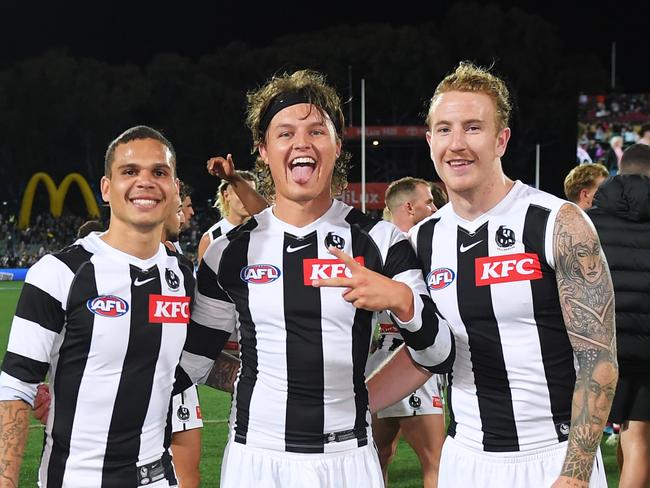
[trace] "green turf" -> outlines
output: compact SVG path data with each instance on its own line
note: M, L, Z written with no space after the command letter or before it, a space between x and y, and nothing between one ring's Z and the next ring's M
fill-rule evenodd
M227 436L227 419L230 407L230 395L205 387L200 387L201 408L205 424L202 434L202 455L201 466L202 488L216 488L219 484L219 473L223 451ZM394 461L389 469L389 488L414 488L423 486L417 457L406 443L401 441ZM12 317L15 309L22 283L0 282L0 358L4 356ZM22 469L20 486L36 486L36 475L43 439L43 428L33 421ZM615 449L603 444L602 449L610 488L618 486L618 472L616 468Z

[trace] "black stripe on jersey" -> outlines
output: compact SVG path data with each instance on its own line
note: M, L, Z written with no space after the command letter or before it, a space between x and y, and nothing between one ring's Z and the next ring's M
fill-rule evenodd
M235 441L245 445L248 428L252 395L257 379L257 371L258 367L256 331L248 303L249 293L248 284L240 278L241 270L248 265L249 232L237 232L236 237L236 242L232 242L223 252L219 266L219 277L227 281L239 315L240 332L240 355L241 363L238 383L235 395L236 406L235 435Z
M201 260L197 272L197 277L198 291L203 295L210 298L232 303L232 301L228 295L221 287L218 282L217 276L211 268L206 264L204 260ZM236 276L239 277L239 272L242 270L238 270ZM222 262L224 261L222 256Z
M95 315L86 306L86 300L98 295L96 286L94 265L88 260L88 253L83 260L69 258L78 258L81 253L70 253L65 256L68 260L68 266L79 264L74 270L76 274L69 290L67 312L68 319L64 339L59 350L59 355L54 382L54 394L56 399L53 409L54 419L52 429L53 444L48 467L48 487L61 487L69 452L72 430L79 391L87 361L92 339Z
M416 253L422 267L424 278L426 279L431 271L431 265L433 237L434 229L439 220L440 219L431 219L421 225L418 230L416 246L417 246L417 253Z
M156 279L138 286L131 284L131 311L129 340L123 364L108 434L103 470L102 487L131 486L137 478L136 465L140 448L140 434L149 406L156 368L162 340L162 323L149 323L149 294L161 294L162 289L160 279ZM152 274L130 265L131 281Z
M188 352L215 360L230 336L230 332L225 331L204 326L191 320L188 326L188 332L184 348Z
M358 446L368 445L367 435L360 435L362 427L367 427L366 414L368 406L368 394L365 384L365 369L368 357L368 348L372 331L372 312L362 309L356 309L352 329L352 350L353 384L355 396L355 435L358 441ZM380 272L382 267L380 250L366 232L367 226L363 230L358 226L353 225L350 230L352 238L352 256L364 256L366 267ZM353 216L352 211L347 217Z
M211 236L213 242L215 240L222 235L222 232L221 227L217 227L217 228L211 231Z
M64 311L61 303L48 293L37 287L29 283L25 283L21 292L15 315L21 318L38 324L46 329L56 333L60 333L63 327L64 321Z
M560 424L569 424L571 417L571 404L575 381L575 371L573 361L573 351L567 333L561 310L555 273L548 264L545 249L547 224L551 210L530 204L525 218L523 238L526 253L538 253L543 275L542 279L530 281L534 311L546 379L549 390L550 405L554 423L558 428ZM555 428L559 441L566 441L569 435L562 433L561 429Z
M38 383L42 382L46 375L49 368L49 363L35 360L9 351L7 351L4 357L1 370L20 380L30 383Z
M420 269L420 265L410 243L406 238L392 245L388 250L384 270L384 275L391 278L403 272L414 269Z
M92 254L87 251L81 245L71 245L52 255L62 262L75 274L83 264L91 258Z
M476 389L483 435L484 450L493 452L518 451L519 447L510 389L501 342L498 324L495 315L489 286L475 286L475 258L488 256L488 222L471 234L459 226L457 234L457 246L474 246L462 251L460 247L457 252L458 265L457 288L458 309L467 333Z
M320 289L304 285L303 270L303 259L318 258L318 237L315 231L301 239L285 232L283 244L283 260L282 264L285 323L286 327L287 397L285 428L285 449L290 452L313 453L324 453L323 431L324 427L324 374L321 315L322 309ZM290 246L299 249L295 252L290 253L285 250Z
M457 423L455 419L455 415L453 409L452 397L453 393L453 371L450 371L447 377L448 381L446 395L446 405L448 409L449 420L447 430L447 435L453 438L456 433Z
M358 226L362 231L368 232L380 221L369 216L359 210L355 208L352 208L345 217L345 221L352 226Z

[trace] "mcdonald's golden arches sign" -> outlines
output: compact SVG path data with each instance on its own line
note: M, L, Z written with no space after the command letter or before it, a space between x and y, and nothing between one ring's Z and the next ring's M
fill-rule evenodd
M99 209L94 195L86 179L80 173L71 173L66 176L58 188L51 177L45 172L38 172L31 177L28 183L23 196L19 217L19 229L26 229L29 225L33 204L37 187L40 182L44 184L49 195L50 209L51 214L55 217L60 217L62 213L64 201L70 186L74 181L79 187L85 202L89 216L95 218L99 217Z

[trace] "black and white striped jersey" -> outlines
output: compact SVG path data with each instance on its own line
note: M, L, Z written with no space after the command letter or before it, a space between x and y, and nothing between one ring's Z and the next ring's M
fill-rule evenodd
M558 211L567 202L517 181L506 197L487 213L472 221L466 221L455 214L449 204L411 230L409 236L423 265L431 295L441 314L449 323L455 337L456 356L451 375L448 402L450 409L449 435L469 446L487 451L520 451L551 445L567 439L570 422L572 394L575 384L574 357L560 308L553 252L553 231Z
M411 322L399 325L414 360L432 370L449 370L453 356L453 340L446 324L438 321L413 249L402 233L390 223L374 220L336 199L329 210L318 220L300 229L281 221L268 208L236 230L217 240L208 248L198 271L198 291L181 365L193 381L206 377L221 346L238 319L240 326L241 366L234 396L231 417L231 440L252 446L284 451L308 453L334 452L366 445L370 437L370 418L364 372L370 343L372 312L357 309L342 298L342 288L313 288L311 280L342 276L348 271L344 264L328 253L328 246L339 247L369 268L406 284L414 290L415 314Z
M142 260L112 248L94 233L59 252L44 256L29 271L17 306L0 378L0 399L33 402L37 384L49 375L52 403L45 431L46 437L39 475L43 487L97 487L176 486L167 449L169 434L166 430L173 382L186 334L191 299L195 284L191 268L161 244L158 253L150 259Z
M234 228L235 228L235 225L229 222L226 218L223 218L217 222L210 227L205 233L208 234L211 243L215 241L219 236L224 235Z

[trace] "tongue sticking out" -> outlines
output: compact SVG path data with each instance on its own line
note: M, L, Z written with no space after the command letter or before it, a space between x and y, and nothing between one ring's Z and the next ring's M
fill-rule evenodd
M312 175L314 171L314 166L310 165L297 165L293 167L292 166L291 171L293 181L299 184L304 184L309 180Z

